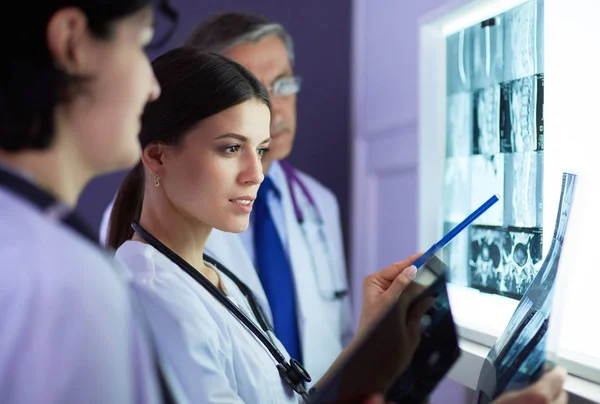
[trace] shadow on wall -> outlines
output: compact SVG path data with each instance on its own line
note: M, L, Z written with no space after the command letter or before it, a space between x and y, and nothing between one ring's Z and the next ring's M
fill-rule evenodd
M220 11L245 11L261 14L284 25L294 39L297 58L295 69L303 78L303 87L298 100L298 130L294 150L289 159L293 165L315 177L334 192L340 202L345 238L347 234L349 203L349 86L351 2L344 0L334 0L327 2L327 8L321 0L304 0L300 2L289 0L205 0L199 1L169 0L178 11L181 19L174 35L161 51L150 54L151 59L180 44L198 22L212 13ZM77 208L97 232L103 212L112 199L125 174L118 173L96 179L85 189Z

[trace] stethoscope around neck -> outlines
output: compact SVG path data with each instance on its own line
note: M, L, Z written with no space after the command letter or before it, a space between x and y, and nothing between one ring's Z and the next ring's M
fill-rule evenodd
M340 288L336 279L331 252L327 238L324 233L323 227L324 223L322 215L315 201L308 188L301 179L294 168L284 160L278 162L285 176L288 186L296 220L300 228L306 243L309 253L314 274L317 280L317 286L322 298L326 300L334 300L343 299L348 293L344 286ZM306 218L299 204L294 184L298 185L315 215L315 219L318 225L318 231L320 240L327 258L327 262L328 270L332 287L332 290L323 290L322 282L320 282L320 272L316 260L312 244L309 239L305 226Z
M292 357L288 362L282 353L270 339L267 334L271 327L265 317L255 297L248 287L215 259L204 255L204 259L216 267L233 281L247 298L252 310L263 329L263 331L241 310L230 300L211 282L186 261L144 229L139 224L134 222L131 226L136 233L152 246L178 266L202 286L250 331L266 348L277 363L276 367L281 378L296 392L302 396L304 400L308 402L308 394L303 384L311 381L311 377L301 364Z

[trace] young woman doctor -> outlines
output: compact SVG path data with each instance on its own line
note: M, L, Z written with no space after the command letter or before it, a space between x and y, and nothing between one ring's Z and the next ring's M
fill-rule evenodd
M2 3L2 15L19 23L0 23L0 42L3 54L0 72L0 403L161 403L157 368L145 330L138 321L123 269L96 244L94 236L72 210L87 182L98 175L132 166L139 158L138 134L143 107L158 96L160 91L144 49L153 37L153 9L151 0L43 0L32 9L31 2L13 1Z
M263 178L261 158L269 149L270 102L266 90L246 68L219 55L203 53L187 48L178 48L160 57L152 64L163 92L161 98L147 107L142 120L142 161L127 177L117 196L112 214L108 240L133 274L136 290L149 318L162 357L173 369L190 401L200 403L275 403L296 402L299 397L293 390L299 383L283 383L282 370L294 367L273 333L258 326L260 314L251 307L251 299L226 269L203 255L204 246L212 228L233 232L243 231L248 225L252 204ZM417 257L412 257L365 278L363 309L356 341L372 321L395 300L410 281L414 268L409 265ZM409 360L418 342L420 331L420 317L429 307L425 303L399 322L398 332L406 334L396 339L410 341L404 352ZM403 368L399 366L375 391L384 391Z
M143 150L142 161L127 177L116 199L111 220L109 243L118 249L117 255L132 272L139 298L147 313L163 359L172 367L192 403L274 403L297 402L299 396L283 381L276 366L283 359L289 366L289 359L283 347L270 331L258 330L274 345L272 349L227 309L215 292L237 307L256 325L257 319L243 290L217 267L204 258L203 249L212 228L235 232L243 231L248 225L252 204L263 178L261 158L269 149L270 102L267 90L247 69L219 55L201 53L190 48L179 48L160 57L152 64L162 91L161 98L147 107L142 120L141 142ZM394 301L410 279L408 261L388 267L366 279L365 286L365 306L361 323L361 331L375 317L386 303ZM414 344L418 343L420 312L415 312L401 331L410 333ZM184 259L194 273L186 273L177 260ZM213 291L200 283L194 274L208 280ZM130 223L137 221L139 225L134 233Z

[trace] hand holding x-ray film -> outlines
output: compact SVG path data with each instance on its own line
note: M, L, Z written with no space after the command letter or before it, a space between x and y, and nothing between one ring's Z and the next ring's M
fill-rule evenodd
M487 404L504 392L525 388L540 378L546 368L552 368L558 356L552 355L547 364L547 334L550 318L555 280L558 272L563 243L567 228L577 176L573 174L564 173L557 215L552 242L541 268L524 294L507 327L491 349L483 365L479 379L476 395L476 404ZM556 351L552 345L551 352ZM554 341L554 347L559 341Z
M361 334L353 343L352 350L341 364L320 383L313 402L341 401L346 402L361 402L375 392L386 393L389 400L405 403L421 403L442 379L459 356L460 352L446 287L448 267L438 256L443 256L443 249L453 238L499 200L493 196L412 264L419 268L415 278L403 291L395 301L391 301L381 310L382 315L368 324L366 330L361 327ZM416 318L419 322L416 335L411 330Z

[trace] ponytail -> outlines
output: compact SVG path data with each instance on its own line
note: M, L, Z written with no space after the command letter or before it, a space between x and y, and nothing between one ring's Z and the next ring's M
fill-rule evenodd
M144 170L143 165L140 161L127 175L123 182L115 199L110 217L108 234L107 245L116 250L126 241L131 239L134 233L130 223L140 220L144 191Z

